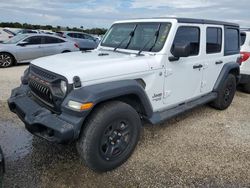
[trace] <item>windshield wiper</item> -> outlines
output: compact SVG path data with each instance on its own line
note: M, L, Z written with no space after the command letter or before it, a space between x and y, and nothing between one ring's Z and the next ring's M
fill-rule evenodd
M127 37L122 40L114 49L113 51L116 51L125 41L129 40L127 44L125 50L129 45L130 43L132 38L133 38L137 25L136 25L133 30L134 31L131 31L128 37L130 38L127 38Z
M153 44L150 48L149 51L153 51L152 50L156 44L157 41L160 33L161 24L159 24L156 33L155 31L155 35L151 38L150 37L150 41L149 39L145 44L139 51L137 55L140 55L143 51L148 45L151 41L152 40L155 38L155 40Z

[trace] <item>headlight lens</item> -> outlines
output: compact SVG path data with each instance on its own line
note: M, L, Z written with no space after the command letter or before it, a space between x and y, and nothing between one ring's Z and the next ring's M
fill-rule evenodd
M65 81L61 81L60 86L60 88L64 95L65 93L66 95L67 89L67 83Z

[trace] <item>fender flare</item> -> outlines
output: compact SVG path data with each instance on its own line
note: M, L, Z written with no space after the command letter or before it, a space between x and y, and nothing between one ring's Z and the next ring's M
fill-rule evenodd
M233 71L235 73L236 73L237 84L240 78L240 67L238 63L234 62L231 62L229 63L224 64L224 65L215 84L214 87L213 91L217 92L226 79L229 73Z
M62 105L63 107L67 106L69 100L73 100L82 103L86 103L90 102L94 103L94 107L95 106L100 103L103 102L128 95L136 95L140 101L140 103L141 103L146 116L150 118L153 114L153 109L149 99L143 87L135 80L123 80L121 81L116 81L104 83L88 86L83 87L79 89L73 90L65 99ZM82 112L85 113L86 115L86 112Z

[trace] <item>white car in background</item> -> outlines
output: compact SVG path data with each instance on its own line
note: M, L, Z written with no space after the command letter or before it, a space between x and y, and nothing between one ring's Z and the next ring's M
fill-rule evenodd
M97 48L100 41L99 40L99 39L88 34L82 32L66 31L60 31L62 32L57 32L57 35L62 37L65 38L69 39L76 42L81 50L91 50Z
M14 36L14 34L10 31L8 29L2 28L0 30L0 43L4 42L4 41L8 40Z
M79 46L75 42L55 36L44 34L20 34L7 41L0 44L0 68L4 68L9 67L18 63L22 63L29 62L34 59L46 56L62 53L70 52L79 51Z
M243 91L244 91L250 94L250 29L243 29L245 30L241 30L241 79L240 83L243 87Z

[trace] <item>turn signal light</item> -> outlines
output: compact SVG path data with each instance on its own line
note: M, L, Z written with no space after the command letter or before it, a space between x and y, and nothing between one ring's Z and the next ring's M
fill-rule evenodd
M73 45L77 48L79 48L79 45L76 43Z
M69 107L74 110L81 111L87 110L91 109L94 105L93 103L84 103L84 104L74 101L69 101L68 104Z

